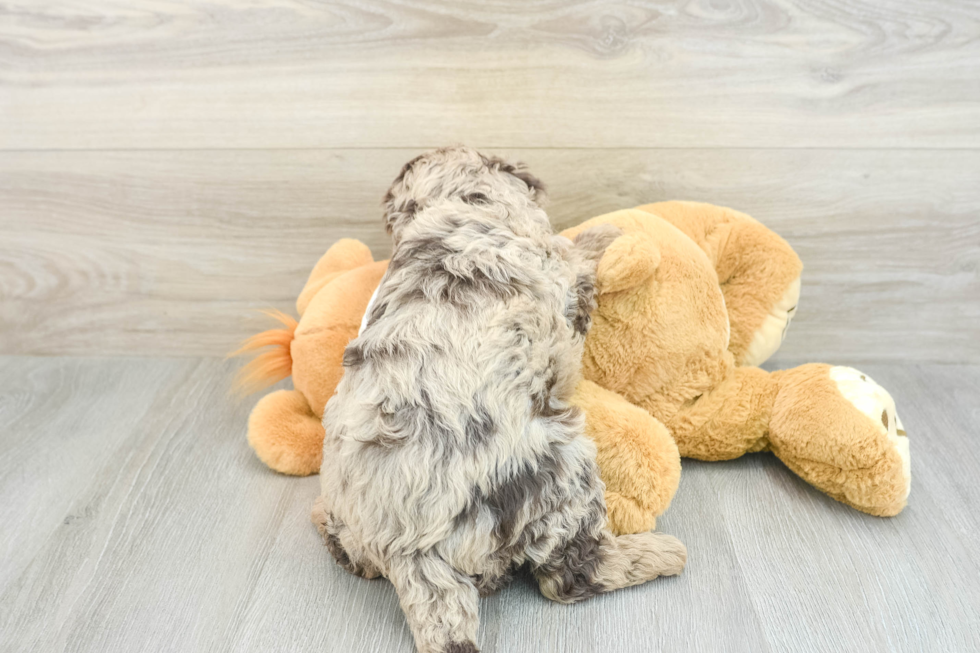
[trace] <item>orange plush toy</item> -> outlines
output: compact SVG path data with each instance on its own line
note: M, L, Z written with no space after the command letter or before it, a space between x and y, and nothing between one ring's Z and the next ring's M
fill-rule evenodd
M779 347L799 296L801 263L787 243L748 215L716 206L687 202L665 202L599 216L563 233L570 238L597 224L612 223L625 233L606 250L598 269L598 305L585 345L583 376L643 408L669 428L683 456L704 460L727 460L752 452L771 451L804 480L835 499L870 514L892 516L904 509L911 484L909 442L890 395L866 375L849 367L811 364L770 373L751 365L761 363Z
M586 413L586 432L596 443L612 530L619 534L652 529L675 493L680 477L680 455L706 460L722 460L757 451L771 451L808 482L842 502L875 515L893 515L904 507L910 482L908 444L889 394L855 369L813 364L770 374L756 367L779 347L799 297L801 262L786 242L746 214L706 204L669 202L599 216L563 233L569 237L601 221L616 224L625 232L606 251L597 270L598 306L586 341L582 380L572 401ZM373 261L368 248L355 239L336 242L316 265L297 302L300 322L278 313L286 327L253 336L239 352L251 352L272 345L242 370L245 386L266 385L292 375L294 390L276 390L259 401L249 419L248 440L261 460L276 471L298 475L314 474L320 467L323 435L322 412L342 375L343 348L357 334L370 299L388 264Z
M324 434L321 415L343 374L342 360L345 347L357 334L369 300L387 268L387 262L374 262L369 248L357 240L343 239L332 246L315 266L297 301L296 307L301 318L299 322L277 311L268 313L283 323L285 328L266 331L250 338L233 356L272 347L257 356L242 369L238 380L241 388L255 391L292 375L294 390L275 390L261 399L251 412L248 428L248 441L260 459L271 468L285 474L303 476L317 473L320 467Z

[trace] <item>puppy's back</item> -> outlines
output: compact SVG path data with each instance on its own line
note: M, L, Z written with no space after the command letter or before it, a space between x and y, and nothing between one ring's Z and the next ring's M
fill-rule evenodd
M509 474L516 465L536 465L552 437L541 416L553 416L552 396L570 395L576 382L582 346L570 323L565 301L576 278L564 259L569 242L553 235L540 215L522 222L515 231L491 208L449 199L419 212L402 234L363 330L345 352L345 375L324 416L328 440L336 440L337 450L359 458L357 465L339 465L343 459L325 451L324 466L337 463L338 491L369 506L368 513L390 511L391 537L407 545L417 538L432 539L447 535L452 521L469 502L474 487L489 487L497 476ZM391 501L405 501L400 510L394 510Z

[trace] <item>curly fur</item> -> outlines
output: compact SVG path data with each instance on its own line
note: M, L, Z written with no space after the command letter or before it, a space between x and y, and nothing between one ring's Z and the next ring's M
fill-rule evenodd
M606 226L582 236L578 246L554 234L540 205L543 186L522 168L462 147L425 154L406 165L385 200L386 222L396 247L361 334L345 350L345 374L326 410L321 492L313 517L338 563L362 577L386 576L395 587L420 652L476 651L478 596L499 588L517 566L529 565L547 598L566 603L682 570L686 554L682 544L669 536L650 533L615 538L606 528L606 510L592 442L583 435L583 415L568 402L579 379L583 340L593 306L596 261L619 231Z

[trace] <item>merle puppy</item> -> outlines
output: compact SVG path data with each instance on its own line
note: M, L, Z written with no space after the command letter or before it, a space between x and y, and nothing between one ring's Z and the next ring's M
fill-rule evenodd
M583 435L584 416L568 402L578 381L583 342L592 311L596 262L619 229L606 226L584 232L574 243L554 234L539 201L544 197L541 183L521 168L466 148L447 148L418 157L405 166L385 198L386 225L394 240L393 256L359 333L344 353L345 374L323 415L326 432L321 473L322 493L312 515L336 561L352 573L371 578L384 574L394 585L420 653L468 653L477 651L478 597L502 586L515 568L527 564L547 598L566 603L682 571L687 553L678 539L652 532L614 537L607 529L604 487L597 470L594 444Z

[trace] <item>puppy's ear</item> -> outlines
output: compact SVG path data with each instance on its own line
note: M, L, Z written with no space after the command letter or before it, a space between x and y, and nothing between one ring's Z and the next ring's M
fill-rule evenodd
M528 171L526 165L520 162L512 164L498 157L484 157L488 166L495 167L501 171L510 175L522 181L527 187L530 198L536 203L540 205L546 200L546 188L544 183Z
M386 230L389 235L393 235L396 231L400 231L405 225L413 219L419 207L417 203L412 199L404 196L399 197L389 192L385 197L383 205L384 209L384 222Z
M524 165L519 163L513 169L510 173L522 181L527 185L531 199L536 203L541 204L546 197L546 188L543 182L528 171Z
M596 275L597 283L597 291L601 294L617 292L635 287L650 279L660 264L661 253L653 239L645 232L632 232L615 239L608 246L598 263Z
M419 208L415 200L411 198L409 179L406 178L412 173L413 165L426 155L422 154L405 163L389 188L383 200L384 220L386 231L391 235L412 219Z
M597 262L611 243L623 235L622 229L612 223L601 223L579 233L573 240L575 247L586 257Z

